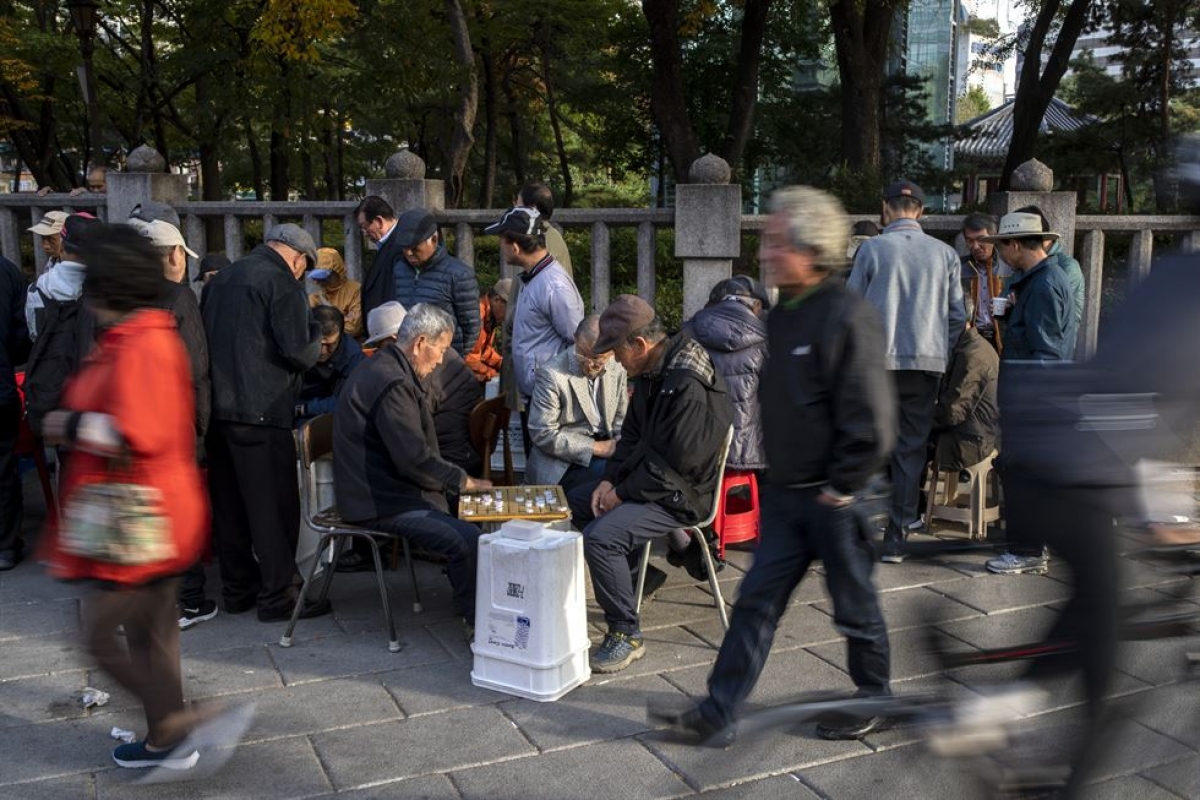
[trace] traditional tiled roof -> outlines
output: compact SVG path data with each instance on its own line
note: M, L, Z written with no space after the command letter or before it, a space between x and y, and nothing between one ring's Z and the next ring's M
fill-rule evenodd
M1004 161L1012 139L1014 100L1010 101L964 124L961 128L955 147L955 157L976 162ZM1040 134L1077 130L1096 121L1094 117L1078 112L1066 103L1053 97L1040 124Z

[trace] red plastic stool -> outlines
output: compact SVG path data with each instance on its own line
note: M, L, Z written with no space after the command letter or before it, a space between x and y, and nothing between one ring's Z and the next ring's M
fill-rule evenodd
M727 470L723 476L719 506L713 526L718 538L718 555L724 559L726 544L737 544L755 540L759 537L760 523L759 498L756 474L750 471ZM730 498L729 493L732 489L743 486L749 487L750 496L748 501L741 497Z

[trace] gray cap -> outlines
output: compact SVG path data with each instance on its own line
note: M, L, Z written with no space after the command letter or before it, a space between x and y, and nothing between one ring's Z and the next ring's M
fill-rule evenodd
M181 231L180 218L176 210L169 204L156 201L144 201L134 206L129 215L129 219L135 219L147 222L152 222L158 220L165 221Z
M310 234L299 226L293 223L283 223L274 226L268 230L264 238L265 242L278 242L304 254L308 263L309 270L315 268L317 261L317 250L314 240Z
M397 221L395 229L391 235L397 237L397 244L402 248L414 247L433 236L437 229L436 222L432 214L423 208L415 208L404 212Z

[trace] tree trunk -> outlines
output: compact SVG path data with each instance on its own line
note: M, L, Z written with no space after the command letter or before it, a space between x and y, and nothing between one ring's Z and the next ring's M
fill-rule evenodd
M246 118L244 122L244 132L247 142L248 153L250 157L255 199L259 201L264 200L263 184L263 165L260 151L254 135L250 119Z
M511 166L517 186L523 185L526 180L525 158L522 127L516 93L512 83L512 63L503 76L502 85L506 101L506 112L509 122L511 145Z
M336 151L335 134L336 120L331 107L326 103L323 116L325 123L322 146L323 156L324 180L326 188L326 200L341 200L341 189L336 177Z
M691 164L700 156L700 147L688 112L677 15L677 0L643 0L642 9L649 26L652 65L653 69L651 88L651 110L678 183L687 183Z
M726 132L719 153L736 173L748 141L753 131L755 111L759 90L759 70L766 25L773 0L746 0L744 6L736 72Z
M842 122L842 154L847 166L857 170L878 169L881 158L881 118L882 88L892 27L898 0L836 0L829 5L841 86Z
M461 205L464 198L466 166L474 140L473 131L477 114L479 87L468 27L460 0L445 0L445 10L450 27L455 58L459 66L458 103L453 119L453 124L448 151L448 178L451 186L452 206L457 207Z
M483 208L492 208L494 199L497 168L498 126L497 94L498 88L496 79L494 58L490 50L488 42L485 38L480 55L483 67L484 81L485 139L483 176L478 197L478 207Z
M1027 44L1013 110L1013 133L1000 181L1000 190L1008 190L1012 172L1020 165L1033 158L1041 122L1066 70L1077 40L1087 20L1093 0L1071 0L1044 71L1041 66L1041 58L1046 36L1063 0L1043 0L1043 4L1035 21Z
M573 182L571 174L569 161L566 153L557 106L555 99L550 64L549 45L542 34L540 44L542 60L542 77L546 95L547 110L551 127L554 137L560 172L563 182L564 188L561 200L562 207L568 208L572 206L573 196Z

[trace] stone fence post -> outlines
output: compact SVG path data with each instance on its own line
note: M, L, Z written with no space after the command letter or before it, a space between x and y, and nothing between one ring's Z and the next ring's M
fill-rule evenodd
M683 259L683 319L687 320L705 305L712 287L719 281L732 275L732 260L740 255L741 209L741 186L730 184L731 171L729 165L717 155L708 154L692 163L689 173L689 183L676 186L675 233L675 256Z
M1062 247L1066 254L1074 256L1077 195L1072 191L1053 191L1054 175L1050 167L1033 158L1015 169L1010 182L1011 190L988 195L990 211L999 217L1031 204L1039 207L1049 222L1052 230L1060 234ZM1098 328L1101 291L1099 269L1092 270L1081 264L1084 271L1085 295L1084 309L1076 342L1075 357L1080 360L1090 355Z
M385 163L385 179L367 179L366 184L366 194L379 196L386 200L398 217L408 210L419 207L432 211L445 209L445 181L434 179L426 179L427 169L425 161L410 150L401 150L389 157ZM363 277L363 264L346 264L352 279L361 281ZM352 235L353 231L347 231L346 235Z
M166 203L173 206L188 200L187 178L183 175L169 174L165 160L159 152L146 145L141 145L133 150L126 159L125 170L121 172L109 171L106 182L107 219L109 223L117 224L126 222L131 211L140 203L151 201ZM198 268L198 261L189 257L188 262L189 277L194 277Z

